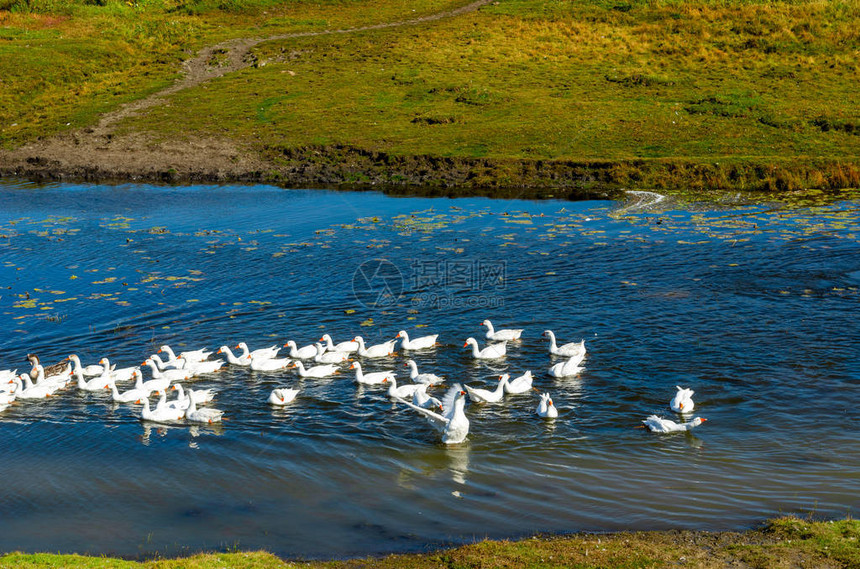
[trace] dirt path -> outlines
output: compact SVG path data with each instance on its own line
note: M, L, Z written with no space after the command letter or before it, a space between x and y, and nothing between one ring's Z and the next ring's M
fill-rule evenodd
M250 50L262 42L339 34L346 34L416 25L458 16L475 11L493 0L477 0L462 7L412 19L344 29L282 34L265 37L232 39L203 49L195 57L183 62L183 75L172 85L145 98L125 104L118 109L102 116L96 125L74 132L31 143L13 151L0 151L0 175L14 175L49 178L120 179L184 179L188 180L257 179L261 170L268 167L254 152L236 145L234 141L223 139L198 139L180 142L172 141L156 144L143 135L114 136L115 126L124 119L165 103L169 96L213 79L244 69L252 64L248 57ZM218 65L210 65L217 55Z

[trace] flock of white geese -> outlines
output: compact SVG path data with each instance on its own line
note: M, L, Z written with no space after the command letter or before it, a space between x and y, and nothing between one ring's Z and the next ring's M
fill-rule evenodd
M200 375L218 372L225 364L248 367L255 371L274 372L293 368L301 378L328 378L340 372L346 364L353 370L355 383L369 385L387 384L387 395L424 416L440 434L443 444L458 444L467 438L470 424L464 410L467 396L475 404L498 403L508 394L539 393L540 399L535 412L539 417L550 420L559 416L549 392L540 393L533 385L534 376L530 370L515 378L503 373L492 389L453 384L440 399L428 394L428 388L444 383L444 378L432 373L420 373L414 359L406 360L411 382L398 384L394 370L364 371L362 364L394 356L397 341L404 352L438 349L438 334L412 338L403 330L392 340L368 346L360 336L336 344L327 333L316 343L299 348L294 341L287 341L288 357L278 357L282 347L277 345L251 351L243 341L233 349L224 345L214 352L203 349L176 353L166 344L139 366L118 368L106 358L85 367L74 353L58 364L45 368L34 354L27 355L32 367L29 373L18 374L16 370L0 370L0 412L19 401L51 397L70 385L86 391L110 390L114 402L141 405L140 418L146 421L169 423L184 421L192 423L214 423L222 421L223 411L210 406L216 395L212 389L190 389L182 383ZM505 357L508 342L520 342L523 329L495 329L489 320L485 320L487 345L482 348L475 338L469 337L463 345L475 359L493 360ZM560 378L579 375L586 352L584 340L558 346L553 331L547 330L542 335L548 339L550 355L563 359L547 368L550 376ZM651 414L641 426L657 433L688 431L707 420L699 417L680 423ZM679 386L669 406L684 419L694 410L693 391ZM267 403L277 406L289 405L301 390L285 386L273 389ZM123 391L116 385L130 383L134 385ZM144 380L143 368L148 368L150 379ZM222 355L225 359L209 359L214 355ZM153 395L158 397L157 403L151 404Z

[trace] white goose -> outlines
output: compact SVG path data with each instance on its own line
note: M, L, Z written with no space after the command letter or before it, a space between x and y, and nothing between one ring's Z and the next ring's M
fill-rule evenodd
M497 359L506 356L506 342L491 344L482 349L479 350L478 343L474 338L471 337L466 340L463 347L472 346L472 354L475 359Z
M40 385L48 385L53 387L52 393L67 386L71 382L72 376L72 367L69 363L60 373L56 373L48 377L45 377L45 369L41 364L37 364L33 369L36 373L36 383Z
M202 405L210 402L214 399L215 393L212 389L188 389L187 396L198 405ZM186 393L182 384L176 384L172 385L172 389L179 392L177 398L182 399L186 399Z
M252 358L251 361L250 368L255 371L276 371L286 369L290 366L293 360L289 358L265 358L261 359L257 358Z
M223 411L217 409L205 407L198 409L195 403L189 399L190 404L185 412L185 417L189 422L204 423L209 423L220 422L222 419Z
M482 325L488 328L486 335L486 339L494 341L508 341L519 340L524 329L505 329L495 330L490 320L483 320Z
M283 406L293 401L299 392L299 389L285 388L277 388L273 390L269 396L268 401L271 405Z
M295 361L292 366L296 368L300 377L304 377L321 378L328 377L340 371L338 367L333 364L318 365L306 369L301 361Z
M159 370L172 369L179 369L184 367L187 362L183 359L178 358L172 359L174 360L163 361L160 356L156 353L149 356L149 358L155 363Z
M312 359L317 353L316 345L312 344L298 348L296 342L290 339L283 347L290 347L289 356L298 359Z
M179 369L187 371L192 377L203 374L214 373L220 370L224 364L224 360L210 360L196 361L186 360L183 356L174 361L181 363Z
M88 380L85 379L82 373L78 372L75 373L78 389L86 391L99 391L107 388L115 382L107 366L101 375Z
M556 346L556 338L554 334L551 330L545 330L542 335L548 338L550 342L549 349L550 353L557 356L570 357L578 356L586 353L584 339L577 343L575 342L568 343L561 346Z
M316 343L315 346L317 353L313 358L314 362L324 364L341 363L347 361L349 358L350 353L345 351L326 351L326 348L320 343Z
M434 385L436 385L444 382L444 378L440 376L430 373L419 373L418 370L417 365L414 360L409 359L404 365L410 367L410 378L413 382Z
M583 353L577 356L574 356L563 362L558 363L549 368L548 374L554 377L565 377L575 375L583 369L580 364L586 355Z
M151 410L149 397L142 398L143 407L141 411L141 419L154 422L176 422L181 420L185 417L185 412L168 406L158 407Z
M141 365L149 366L153 380L163 380L168 382L164 387L166 388L171 382L185 380L189 379L192 375L189 370L181 369L168 369L161 371L159 371L154 362L150 359L146 359Z
M418 384L416 389L412 397L412 403L417 406L427 409L437 409L441 411L443 408L440 400L427 394L427 390L430 384L422 383L424 384Z
M267 348L263 348L251 351L250 352L246 342L240 342L236 347L236 349L241 349L242 353L238 358L250 357L251 360L258 359L271 359L275 358L280 350L280 346L274 345Z
M91 364L86 366L82 366L79 356L75 354L71 354L67 358L74 363L74 367L73 373L75 373L79 370L86 377L101 376L104 370L104 366L100 364Z
M537 415L542 418L549 419L553 419L558 416L558 412L552 401L551 397L549 393L543 393L539 395L541 399L536 410Z
M0 406L7 406L14 402L16 398L17 385L14 385L14 380L10 380L9 383L9 390L0 390ZM4 386L0 386L1 389Z
M324 334L319 341L321 342L325 342L325 347L327 351L334 351L351 353L358 351L358 343L354 341L347 341L335 344L329 334Z
M0 392L14 393L18 388L14 381L19 378L17 375L6 378L3 378L0 382Z
M409 340L410 339L406 331L402 330L397 333L397 338L402 338L401 346L403 350L416 350L434 348L437 342L438 334L425 336Z
M156 410L163 407L169 407L181 411L186 411L191 404L191 400L189 396L181 394L177 394L177 398L169 401L167 399L167 391L163 391L156 406Z
M357 352L359 356L367 358L379 358L394 355L394 346L396 342L396 339L387 341L382 343L366 347L362 336L357 336L352 340L358 343L358 348Z
M206 360L213 352L205 350L205 348L191 351L183 351L177 356L174 352L171 347L167 345L164 345L159 348L158 353L166 353L168 357L168 362L181 358L191 362L200 362Z
M110 369L110 376L113 381L119 381L121 382L130 380L132 378L134 371L139 368L136 366L121 368L117 369L115 365L111 365L107 357L102 357L99 362L105 370Z
M350 368L356 370L355 381L360 384L371 385L379 385L387 380L392 381L395 379L395 375L393 371L389 370L369 373L363 373L363 372L360 362L353 362Z
M697 417L688 422L682 423L677 423L668 419L664 419L656 415L651 415L641 422L652 432L661 433L667 433L687 431L699 425L708 419Z
M382 380L383 383L389 383L390 385L387 391L389 397L400 399L409 399L411 400L415 392L424 384L407 384L399 386L397 384L396 377L392 376L391 377L387 377Z
M446 444L458 444L465 440L469 431L469 421L464 411L466 393L459 384L455 384L442 399L443 412L439 413L420 407L402 399L397 399L404 404L425 416L434 428L441 432L442 442Z
M21 383L16 376L3 375L0 379L0 406L7 407L16 400L16 393L22 384Z
M695 406L692 398L694 391L688 388L681 388L680 386L676 386L677 391L674 397L670 403L671 410L677 413L691 413Z
M52 395L56 390L53 385L45 384L41 385L32 383L29 374L24 373L19 376L12 381L16 384L16 399L43 399Z
M120 403L135 403L148 398L150 394L149 390L143 389L133 388L121 393L118 390L115 383L112 382L105 388L111 390L112 397L113 401Z
M464 384L463 387L467 392L471 400L476 403L496 403L502 400L504 393L504 389L509 375L505 374L500 377L496 388L492 391L487 389L477 388L473 388Z
M14 379L18 377L17 370L10 370L0 370L0 383L6 384L6 382L10 382L14 380Z
M224 354L228 362L233 365L246 366L250 366L251 362L251 357L236 357L228 346L224 345L226 346L221 346L217 352L219 354Z
M142 372L138 370L135 374L135 389L142 389L159 394L168 389L172 381L169 377L159 377L143 382ZM165 370L168 371L176 371L174 370Z
M505 393L510 394L520 394L528 392L533 389L533 376L531 371L527 371L522 375L511 380L506 373L507 378L504 389Z

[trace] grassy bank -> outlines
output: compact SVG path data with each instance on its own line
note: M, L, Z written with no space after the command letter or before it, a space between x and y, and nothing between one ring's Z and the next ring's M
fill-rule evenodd
M856 0L580 0L500 0L467 15L409 26L272 41L256 46L249 56L255 65L171 95L168 102L119 124L117 134L143 134L154 144L168 140L229 139L259 155L267 165L255 180L326 183L451 184L477 187L618 185L668 189L678 187L768 190L860 187L860 2ZM448 0L285 1L265 0L0 0L0 34L0 147L13 148L38 137L94 123L100 113L165 86L179 73L179 62L204 45L229 38L333 29L400 20L465 4ZM440 173L390 166L433 159ZM448 176L443 159L467 165L465 174ZM340 164L346 148L352 161ZM572 175L566 164L581 166Z
M449 0L368 0L357 2L339 0L151 0L0 0L0 148L13 148L25 142L95 124L101 114L115 109L121 104L148 95L172 83L181 72L181 62L201 48L227 39L353 27L397 20L435 12L460 3Z
M763 529L741 533L673 532L642 532L525 539L521 541L487 541L428 554L394 555L377 559L361 559L325 562L288 562L264 552L244 552L198 555L181 559L163 559L140 562L106 558L63 555L13 553L0 557L0 567L36 569L52 567L85 568L151 568L155 569L182 568L195 569L233 567L260 569L301 566L332 569L357 567L404 568L485 568L567 567L586 568L680 567L697 568L744 567L765 569L797 567L838 568L860 568L860 522L849 520L830 522L810 522L790 517L770 521Z

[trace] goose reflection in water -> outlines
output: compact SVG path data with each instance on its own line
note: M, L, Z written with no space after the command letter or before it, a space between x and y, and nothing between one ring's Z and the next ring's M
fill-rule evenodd
M448 459L447 467L451 474L452 481L461 484L466 484L469 472L470 458L470 448L467 442L460 445L446 447L444 450L445 455Z
M160 438L165 438L170 431L187 431L190 435L189 446L192 448L199 448L197 443L192 440L204 435L209 435L222 436L225 430L223 424L219 423L192 425L176 424L178 425L169 425L163 424L157 425L152 423L142 422L143 431L138 440L143 446L149 446L153 441L153 434Z
M416 482L416 477L422 479L439 479L449 476L453 482L463 485L467 483L470 471L470 462L471 446L469 441L458 444L432 447L416 453L409 456L409 463L405 465L398 478L399 486L406 488L416 488L423 485L420 481Z

